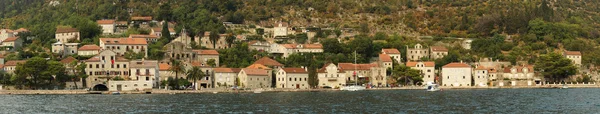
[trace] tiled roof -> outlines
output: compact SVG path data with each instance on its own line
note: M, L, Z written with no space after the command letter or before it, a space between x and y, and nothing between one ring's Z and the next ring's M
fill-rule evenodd
M30 30L24 28L20 28L16 30L13 31L16 32L26 32Z
M261 64L267 66L282 66L284 65L268 57L264 57L254 62L254 64Z
M4 64L0 64L0 69L3 69L4 68Z
M219 55L219 52L215 50L192 50L198 54L203 55Z
M159 70L162 71L168 71L171 66L168 64L164 63L160 63L159 66Z
M393 62L393 61L389 55L385 54L379 54L379 59L383 62Z
M26 62L26 60L16 60L14 61L8 61L3 65L6 66L15 66L20 63L22 64Z
M126 45L147 45L146 39L142 38L100 38L100 40L102 43L109 44Z
M239 68L213 68L213 71L216 73L239 73L241 69Z
M0 58L4 58L4 55L2 54L0 54Z
M267 70L260 69L246 68L241 69L248 75L259 76L268 76L268 74Z
M287 73L308 73L305 69L301 68L283 68L281 69Z
M581 55L581 52L579 51L565 51L565 54L568 55Z
M88 51L95 50L99 50L102 48L98 46L93 44L89 44L91 45L85 45L79 48L78 51Z
M2 42L11 42L15 41L20 37L9 37Z
M245 68L259 69L272 70L272 69L264 65L260 64L253 64Z
M473 70L488 70L488 68L484 66L478 66L478 67Z
M357 70L369 70L373 67L378 67L378 65L376 64L361 64L345 63L339 63L338 66L341 71L351 71L356 69Z
M490 73L496 73L497 71L497 69L493 68L489 68L488 71Z
M443 68L451 68L452 67L457 68L461 68L466 67L470 68L470 65L463 63L450 63L448 64L443 66Z
M10 33L15 31L12 31L14 30L9 29L0 29L1 30L7 30L5 31Z
M159 37L155 35L151 35L137 34L133 34L128 37L130 38L144 38L155 39L159 38Z
M130 18L132 19L130 20L137 21L152 21L152 17L150 16L135 16Z
M399 53L401 52L396 49L391 48L389 49L382 49L382 51L386 54L401 54Z
M66 28L58 28L56 29L56 33L68 33L75 32L79 32L78 29L74 28L64 27Z
M447 52L448 50L446 47L442 46L432 46L430 47L433 52Z
M60 62L66 65L67 64L71 63L72 61L76 61L78 60L74 58L70 56L66 58L61 60Z
M130 61L130 68L156 68L158 64L158 61L154 60L133 60L135 61Z
M425 66L426 67L435 67L435 62L429 61L425 62L406 62L406 66L411 67L417 67L415 66L419 63L423 63Z
M115 20L97 20L97 24L114 24L115 22Z

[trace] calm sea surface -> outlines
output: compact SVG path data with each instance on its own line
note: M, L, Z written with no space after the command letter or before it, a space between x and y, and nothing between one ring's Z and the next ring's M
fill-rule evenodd
M482 89L480 90L446 90L438 92L427 92L423 90L381 90L350 92L335 91L331 92L292 92L262 93L258 94L250 93L235 94L231 93L207 94L177 94L173 95L163 94L102 95L0 95L0 113L520 113L524 114L535 113L600 113L600 89Z

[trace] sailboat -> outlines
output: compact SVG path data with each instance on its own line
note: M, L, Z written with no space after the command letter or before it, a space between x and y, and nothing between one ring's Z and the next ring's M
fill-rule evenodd
M340 88L340 90L347 91L357 91L364 90L367 88L365 87L360 85L359 86L357 82L358 82L358 79L357 80L356 79L354 85L347 85ZM355 57L354 64L355 64L354 67L354 72L353 76L357 77L358 78L357 75L356 70L356 50L354 53L354 59Z

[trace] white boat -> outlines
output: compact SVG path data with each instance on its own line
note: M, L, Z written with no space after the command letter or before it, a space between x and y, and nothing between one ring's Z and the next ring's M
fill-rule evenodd
M263 90L261 89L257 89L252 92L254 93L262 93Z
M568 89L569 87L565 84L563 84L562 89Z
M110 94L115 95L120 95L120 92L116 91L118 92L113 92Z
M366 87L358 85L351 85L349 86L344 86L341 88L340 89L340 90L347 91L356 91L365 90L366 88Z
M439 91L440 90L439 85L433 82L428 82L426 86L426 90L429 91Z

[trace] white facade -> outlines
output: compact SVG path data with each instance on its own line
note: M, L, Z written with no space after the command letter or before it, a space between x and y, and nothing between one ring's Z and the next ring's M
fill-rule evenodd
M287 32L288 28L286 23L280 23L282 22L278 23L273 29L274 29L273 37L283 37L287 36L288 30Z
M490 77L489 72L487 69L483 68L476 68L473 73L474 73L473 78L475 86L487 86L487 84L489 80ZM480 67L482 67L481 65Z
M422 48L424 47L420 44L417 44L413 47L415 48L407 48L407 60L412 61L417 61L424 57L429 57L429 50L426 48Z
M345 75L346 75L345 72L340 72L338 68L335 64L331 63L327 64L323 68L319 69L318 76L319 83L318 84L319 87L327 87L336 88L341 87L346 84Z
M281 88L300 89L309 89L310 87L308 84L308 72L306 72L306 70L302 68L280 68L276 74L276 88Z
M450 63L442 68L442 85L445 86L459 87L462 86L473 86L471 85L472 73L472 69L469 65L462 63Z
M411 67L411 69L413 69L421 71L422 74L423 80L425 83L430 82L435 82L435 63L433 62L408 62L407 61L406 66Z

